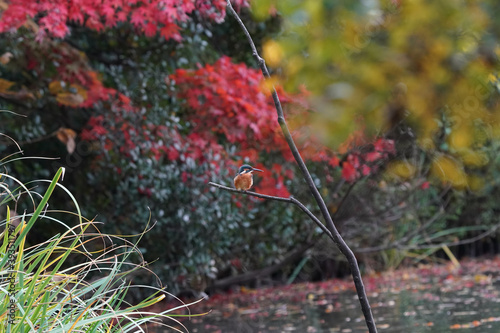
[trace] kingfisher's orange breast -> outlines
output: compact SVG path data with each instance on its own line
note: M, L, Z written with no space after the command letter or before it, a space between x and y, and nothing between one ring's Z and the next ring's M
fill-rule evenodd
M245 173L243 174L238 174L234 179L234 184L236 189L239 190L243 190L245 191L251 188L253 184L253 180L252 175L251 173Z

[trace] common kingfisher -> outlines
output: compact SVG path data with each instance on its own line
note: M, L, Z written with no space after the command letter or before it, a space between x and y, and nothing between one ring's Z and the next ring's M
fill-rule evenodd
M240 167L237 175L235 176L234 181L234 185L237 190L247 191L248 190L252 187L253 183L253 179L252 172L255 171L263 172L263 170L257 169L252 167L252 166L245 164Z

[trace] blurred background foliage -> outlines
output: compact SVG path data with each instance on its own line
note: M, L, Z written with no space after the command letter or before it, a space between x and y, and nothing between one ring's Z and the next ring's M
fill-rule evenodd
M277 267L262 283L325 278L348 272L338 252L296 208L207 188L208 180L229 185L242 161L267 170L257 176L255 190L282 195L292 194L315 211L303 181L295 173L295 165L275 139L270 147L268 138L230 141L228 136L242 128L226 128L227 135L196 123L196 116L214 111L212 102L199 99L198 109L187 103L183 88L171 78L181 68L189 75L207 70L225 55L246 67L227 67L240 72L243 78L254 75L256 66L243 34L231 16L217 23L195 11L179 25L182 41L145 35L126 21L99 31L69 21L70 36L37 40L30 24L0 35L0 107L28 117L1 113L0 132L15 138L23 149L23 156L54 157L58 160L15 161L7 167L21 179L50 178L60 165L68 168L64 182L84 208L84 215L105 222L106 231L123 235L141 233L150 217L157 226L141 240L143 256L174 293L191 288L199 292L215 281L267 267ZM356 251L365 270L389 268L411 260L428 259L446 244L460 244L454 254L478 254L498 251L496 243L498 177L500 172L498 118L498 5L493 1L285 1L253 0L251 9L241 8L241 15L278 82L290 93L281 95L294 103L293 96L303 96L302 85L310 92L309 106L287 106L287 112L294 115L290 121L314 178L346 240ZM380 154L375 136L395 141L395 155ZM227 117L243 99L248 88L223 107L219 117ZM5 138L1 138L0 153L6 157L18 149ZM199 86L227 92L231 83L218 87L210 80ZM271 100L259 110L275 119ZM289 264L278 266L297 249L303 249ZM136 276L136 283L153 283L153 276ZM357 177L347 178L347 165L358 168ZM482 240L471 245L468 240L477 238ZM245 125L248 134L256 131Z
M475 179L468 181L469 172L463 169L478 169L488 163L486 146L499 137L498 90L497 74L500 51L498 43L498 16L500 8L495 1L362 1L358 2L340 1L275 1L257 0L252 2L254 11L260 17L267 17L266 13L278 11L284 18L282 34L264 43L264 56L272 67L278 68L277 73L287 88L295 88L304 84L312 94L313 107L316 111L310 118L315 130L320 133L325 143L336 147L359 127L358 117L362 116L364 129L370 133L393 131L403 122L410 125L419 145L433 156L432 175L458 188L477 187Z

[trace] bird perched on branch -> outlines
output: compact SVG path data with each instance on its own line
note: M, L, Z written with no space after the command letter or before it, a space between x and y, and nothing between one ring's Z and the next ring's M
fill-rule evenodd
M234 179L234 185L237 190L247 191L248 190L252 187L253 183L253 179L252 172L255 171L263 172L263 170L257 169L245 164L240 167L238 173Z

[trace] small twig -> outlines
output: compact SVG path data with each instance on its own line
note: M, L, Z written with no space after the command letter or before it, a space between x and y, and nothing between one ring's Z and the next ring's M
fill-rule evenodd
M420 250L436 248L440 248L444 246L448 246L449 247L463 245L473 243L488 236L493 233L500 228L500 224L496 224L490 229L476 236L470 238L459 240L452 242L446 242L430 244L402 245L401 239L392 243L386 245L356 249L356 252L362 253L377 252L391 249L406 250Z
M43 141L53 137L56 136L59 131L59 129L43 136L38 137L31 140L28 140L20 142L20 146L21 145L31 144Z
M238 190L234 188L229 187L218 184L217 183L209 182L208 185L222 189L231 192L252 196L259 198L284 202L295 204L297 206L316 223L317 226L321 228L326 235L333 240L335 240L330 232L316 216L304 205L299 201L292 196L288 198L272 196L261 194L255 192Z
M351 184L342 198L340 202L337 206L337 208L335 212L332 217L334 219L338 218L337 217L337 216L345 203L350 194L350 193L354 187L357 183L358 182L355 182Z

